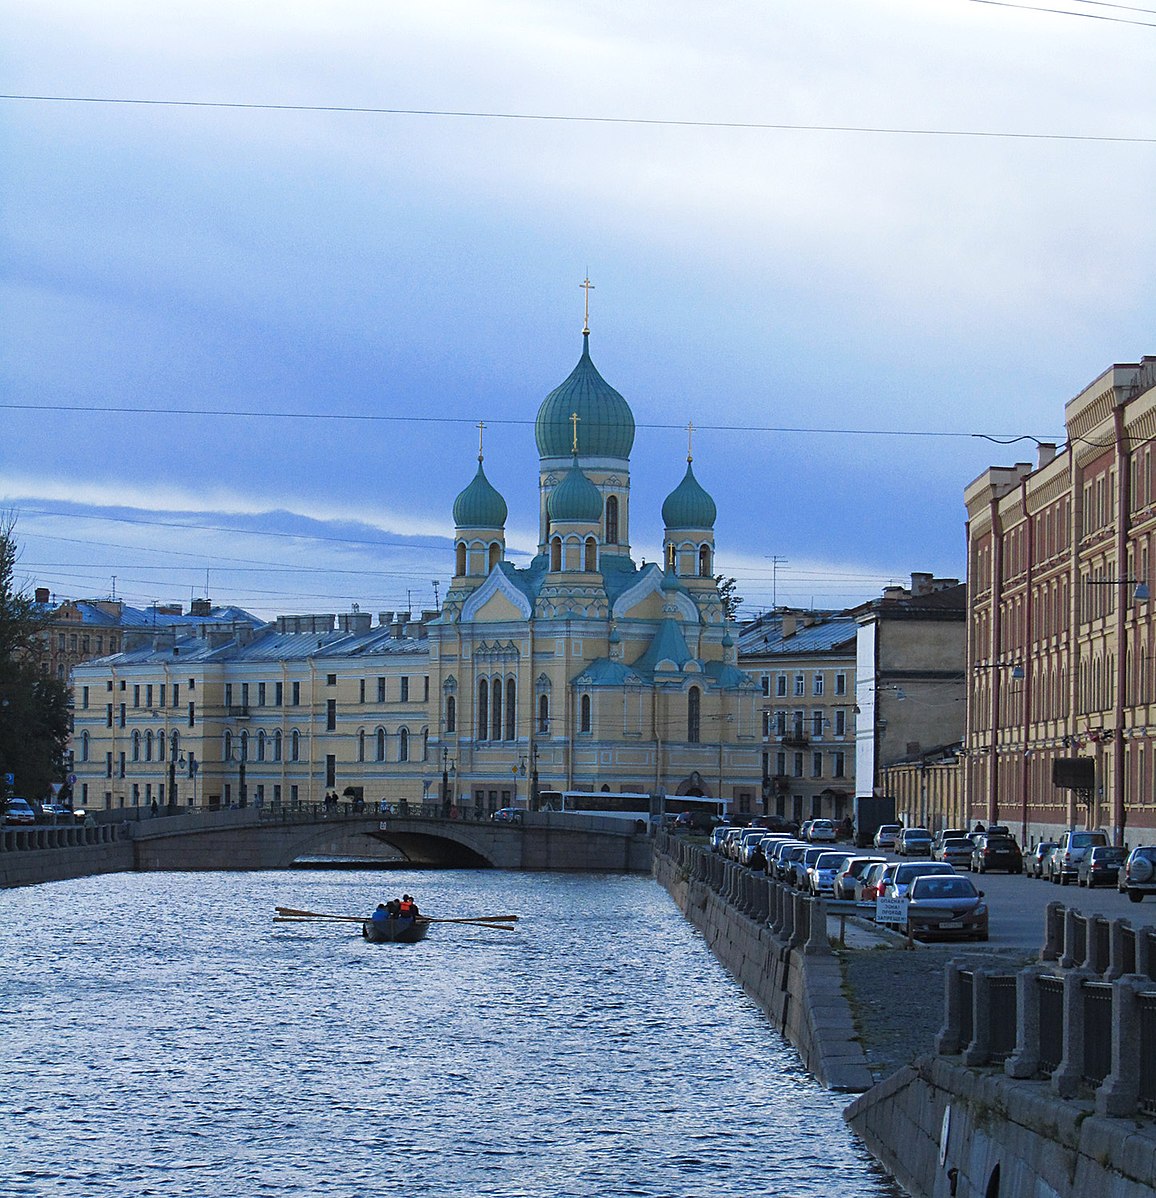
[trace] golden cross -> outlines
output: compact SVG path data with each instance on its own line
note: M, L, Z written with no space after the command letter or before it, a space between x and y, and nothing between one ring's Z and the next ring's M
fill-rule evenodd
M578 286L585 291L585 310L583 334L589 334L589 291L595 287L590 281L587 273L583 283Z
M688 432L688 449L687 460L689 464L693 459L692 448L693 422L689 421L687 426Z
M479 429L479 443L478 458L480 462L483 458L483 433L485 426L484 421L479 421L476 427Z
M578 452L578 443L577 428L580 418L576 412L572 412L570 419L573 427L573 438L572 451L575 456Z

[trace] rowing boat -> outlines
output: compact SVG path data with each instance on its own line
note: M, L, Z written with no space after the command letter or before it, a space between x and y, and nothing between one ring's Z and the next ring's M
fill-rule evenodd
M429 922L421 919L391 917L383 920L367 919L362 922L362 934L366 940L375 943L415 943L425 938L429 927Z

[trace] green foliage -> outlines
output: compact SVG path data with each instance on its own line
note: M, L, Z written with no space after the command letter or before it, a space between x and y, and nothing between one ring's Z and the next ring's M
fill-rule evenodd
M48 677L41 669L42 646L39 636L48 624L48 615L15 585L15 567L20 553L14 536L15 520L9 515L0 518L0 774L11 773L16 777L13 792L36 800L48 795L51 782L62 781L70 721L68 688L65 683Z
M714 578L718 588L724 610L725 617L729 620L736 619L739 608L744 601L743 597L736 594L737 579L733 577L725 578L721 573Z

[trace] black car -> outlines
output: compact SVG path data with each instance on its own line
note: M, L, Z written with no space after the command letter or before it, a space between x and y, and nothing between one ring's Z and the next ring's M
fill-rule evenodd
M975 872L985 873L991 870L1004 870L1010 873L1023 873L1023 860L1021 851L1014 838L1006 835L994 835L990 832L978 838L972 853L970 869Z

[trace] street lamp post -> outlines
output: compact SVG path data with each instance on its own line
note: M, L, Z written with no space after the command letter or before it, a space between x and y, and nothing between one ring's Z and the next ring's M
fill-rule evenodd
M176 772L177 760L176 755L170 751L169 756L168 781L168 789L166 799L166 805L171 815L176 813L177 806L176 781Z
M540 808L540 788L538 766L539 755L536 743L532 749L532 762L529 805L531 810L536 811Z
M442 809L444 818L449 818L452 805L451 801L450 778L455 772L456 768L455 764L449 760L449 752L448 747L443 747L442 792Z

